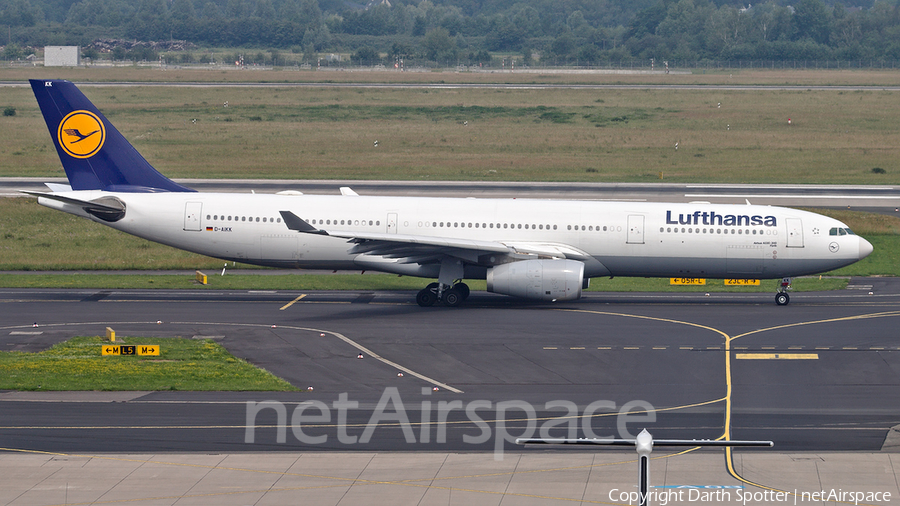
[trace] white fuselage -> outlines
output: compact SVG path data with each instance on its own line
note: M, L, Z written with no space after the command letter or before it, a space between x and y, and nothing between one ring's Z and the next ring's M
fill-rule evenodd
M289 211L324 232L348 234L376 233L491 241L511 246L522 245L523 257L541 258L541 251L559 246L583 252L584 277L615 276L742 278L776 278L823 272L853 263L871 252L872 247L866 240L846 232L846 225L828 217L794 209L767 206L547 200L244 194L188 193L111 193L98 190L60 193L84 201L112 195L126 204L124 218L109 224L86 213L79 206L41 197L40 204L82 216L138 237L209 256L251 264L296 268L365 269L436 278L439 267L349 252L354 245L343 238L288 230L279 212ZM481 258L466 265L465 278L484 278L492 259Z

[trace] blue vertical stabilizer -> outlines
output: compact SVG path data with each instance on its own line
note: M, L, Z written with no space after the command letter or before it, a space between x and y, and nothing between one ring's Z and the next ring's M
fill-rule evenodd
M73 83L63 80L29 80L32 88L69 181L73 190L98 190L122 192L191 192L195 190L177 184L164 176L152 167Z

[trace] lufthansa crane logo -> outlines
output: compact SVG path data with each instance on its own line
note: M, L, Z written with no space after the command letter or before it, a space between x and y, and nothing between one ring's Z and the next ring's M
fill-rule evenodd
M59 126L58 133L58 142L66 153L75 158L88 158L96 154L102 147L105 141L105 128L102 121L96 114L83 110L78 110L70 113L64 117Z

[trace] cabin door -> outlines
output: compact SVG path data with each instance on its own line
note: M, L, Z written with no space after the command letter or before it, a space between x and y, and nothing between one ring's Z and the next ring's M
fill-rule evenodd
M387 218L387 233L392 234L396 234L397 232L398 217L397 213L388 213Z
M202 202L187 202L185 207L184 228L185 231L201 231L200 223L201 223Z
M644 244L644 215L629 215L627 219L627 244Z
M787 247L793 247L800 248L804 247L802 227L801 219L795 218L786 218L787 228Z

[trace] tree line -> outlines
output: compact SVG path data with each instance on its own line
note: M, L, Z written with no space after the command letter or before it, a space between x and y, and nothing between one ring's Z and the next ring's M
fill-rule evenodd
M726 60L900 60L900 1L857 0L853 5L819 0L770 0L754 5L721 0L525 0L510 3L497 0L371 0L369 6L341 0L0 0L0 26L6 26L9 46L68 44L87 46L96 38L119 38L147 41L184 40L206 47L252 47L291 51L305 56L325 52L352 52L360 63L388 63L399 58L420 58L452 64L458 61L490 63L492 54L515 55L528 65L536 54L540 63L592 65L610 61L655 59L681 61Z

